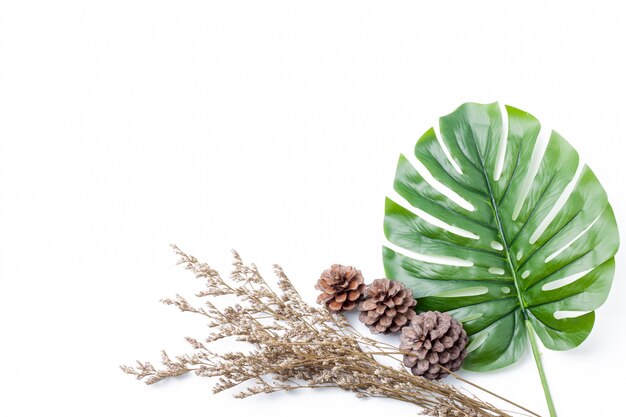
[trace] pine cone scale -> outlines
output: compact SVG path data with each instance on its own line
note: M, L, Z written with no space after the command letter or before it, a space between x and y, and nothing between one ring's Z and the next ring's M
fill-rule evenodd
M349 283L348 288L350 290L357 290L360 284L362 284L362 282L358 283L360 282L357 280L353 280Z
M362 294L363 293L357 290L353 290L349 292L347 296L348 300L353 302L358 300L361 298Z
M339 303L343 303L348 297L349 296L345 293L341 293L343 294L339 294L334 297L335 301Z

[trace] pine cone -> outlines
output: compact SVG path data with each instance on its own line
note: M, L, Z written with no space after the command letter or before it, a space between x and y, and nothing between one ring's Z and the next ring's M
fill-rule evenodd
M374 280L365 290L364 301L360 303L359 308L361 312L359 316L360 321L370 328L371 333L396 333L417 315L413 309L417 302L413 298L413 292L401 282L382 278Z
M460 368L467 354L465 349L468 339L467 335L460 323L449 314L431 311L417 315L407 326L402 329L400 349L412 353L404 356L404 365L408 367L414 375L422 376L430 380L441 379L448 375L448 372L441 368L439 364L453 372Z
M335 264L323 272L315 287L315 288L323 292L316 298L319 304L325 303L329 309L335 312L352 310L360 299L365 288L364 280L360 271L353 267Z

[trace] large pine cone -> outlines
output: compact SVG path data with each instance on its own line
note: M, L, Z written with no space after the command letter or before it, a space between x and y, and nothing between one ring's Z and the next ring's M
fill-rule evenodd
M364 280L360 271L353 267L335 264L323 272L315 287L315 288L323 292L316 298L319 304L325 303L329 309L335 312L352 310L360 299L365 288Z
M389 280L390 279L375 279L365 290L364 301L360 303L359 308L361 312L359 316L360 321L370 328L372 333L396 333L417 315L413 309L416 304L414 299L412 290L406 287L402 282Z
M413 374L432 380L444 378L449 373L440 366L442 366L453 372L460 368L467 354L466 349L468 338L461 324L449 314L431 311L417 315L407 326L402 329L400 349L412 353L404 356L404 365L411 369Z

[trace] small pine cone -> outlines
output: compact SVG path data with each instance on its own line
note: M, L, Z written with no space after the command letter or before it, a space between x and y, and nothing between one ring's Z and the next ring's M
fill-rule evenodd
M407 326L402 329L400 349L412 353L404 356L404 365L409 368L414 375L422 376L430 380L441 379L448 375L448 372L440 367L442 366L453 372L460 368L467 354L466 349L468 338L461 324L449 314L432 311L418 314Z
M408 288L401 282L383 278L374 280L365 290L364 301L360 303L359 308L361 312L359 316L360 321L364 323L369 328L372 333L396 333L417 315L413 308L417 304L414 299L412 290Z
M323 272L315 287L322 292L317 299L318 304L326 304L329 309L336 312L343 311L349 311L353 309L361 298L365 288L364 279L360 271L353 267L335 264Z

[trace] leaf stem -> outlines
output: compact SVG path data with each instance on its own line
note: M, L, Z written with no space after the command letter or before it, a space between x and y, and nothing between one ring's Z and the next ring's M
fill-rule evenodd
M518 298L520 308L522 313L531 345L533 354L539 373L543 389L550 415L550 417L557 417L556 411L554 406L541 359L541 354L538 347L535 332L529 320L528 313L526 310L526 304L523 298L521 288L511 256L509 243L506 239L499 214L498 206L495 200L484 165L481 157L480 160L491 201L491 205L498 229L506 255L507 259L512 275Z
M546 377L541 359L541 353L538 346L536 338L536 334L529 320L527 318L525 321L527 333L529 337L535 362L537 366L546 400L550 415L550 417L557 417L556 411L553 402L551 394L549 389L548 382Z

